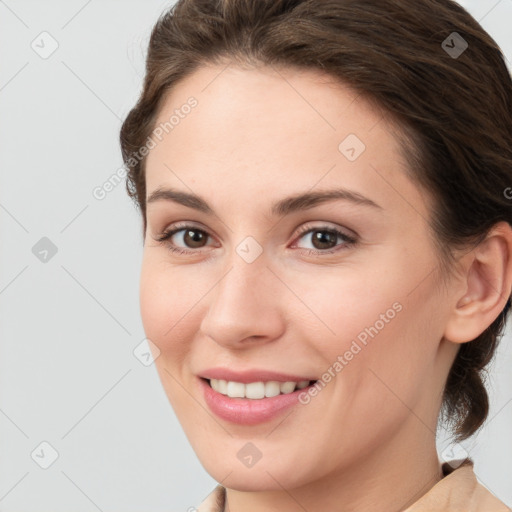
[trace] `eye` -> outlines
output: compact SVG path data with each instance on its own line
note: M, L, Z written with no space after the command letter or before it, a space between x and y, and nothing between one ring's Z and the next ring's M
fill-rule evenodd
M313 247L312 249L306 248L305 250L310 254L331 254L352 246L356 244L357 239L354 235L349 235L338 229L328 226L318 226L314 227L306 226L299 229L300 238L306 238L307 234ZM339 239L343 240L341 244L336 244Z
M159 242L165 242L169 250L181 254L187 254L197 252L197 249L201 249L210 235L205 231L193 225L185 224L176 224L171 229L167 230L160 235L155 240ZM175 241L173 241L173 237L181 241L186 246L183 248L176 245ZM179 233L181 233L179 236L175 236Z
M313 246L312 250L308 248L303 249L309 254L317 255L334 253L356 244L357 238L331 226L305 226L299 229L300 238L304 238L308 235ZM184 223L182 224L176 224L154 239L166 245L171 252L181 254L191 254L199 252L198 250L206 246L207 241L210 236L207 232L193 225ZM176 244L180 240L184 247ZM336 243L341 239L342 243Z

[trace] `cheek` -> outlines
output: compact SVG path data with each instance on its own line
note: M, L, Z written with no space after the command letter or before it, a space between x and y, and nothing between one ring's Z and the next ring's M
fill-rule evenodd
M331 388L339 397L340 401L346 402L348 396L355 400L354 406L369 407L368 412L371 418L371 407L378 407L382 400L393 400L393 391L408 403L416 401L421 391L421 383L425 380L435 361L438 333L442 318L432 321L432 312L440 308L432 280L424 280L421 286L417 286L426 273L422 262L401 261L396 254L385 265L383 259L379 264L366 268L364 273L353 269L330 269L330 274L303 279L296 292L311 308L315 314L309 312L301 319L302 327L309 330L309 334L304 333L304 339L315 340L315 348L321 355L325 367L321 371L336 375L330 380L340 383ZM399 399L394 399L398 408L400 404Z
M198 299L191 296L190 286L186 285L178 272L172 272L170 268L165 269L165 261L157 261L149 256L144 256L140 280L140 292L139 296L141 317L146 335L159 348L164 359L172 347L172 353L178 358L183 355L184 343L179 342L184 338L184 331L187 325L187 313ZM161 361L161 356L157 362Z
M306 319L311 329L310 340L316 340L320 347L331 348L337 351L349 348L351 340L356 339L363 343L370 337L368 330L375 332L375 328L380 332L388 329L388 325L396 321L401 309L400 300L404 298L400 281L389 278L390 269L372 267L361 269L340 266L320 270L298 277L288 276L288 280L294 282L294 291L301 300L302 316L297 322L303 324Z
M433 393L429 388L435 360L434 345L420 319L421 309L419 305L403 299L399 302L403 308L385 325L369 319L371 323L363 332L366 338L366 344L355 342L361 347L360 351L343 370L341 384L336 391L337 402L346 403L348 395L350 402L349 407L340 414L349 431L355 433L371 447L384 442L406 423L414 410L427 421L430 416L425 410L426 395Z
M166 386L173 387L173 381L163 372L164 368L181 380L186 378L185 374L189 367L187 362L194 350L194 345L201 319L206 313L207 303L206 296L216 281L205 270L203 274L192 266L172 267L166 258L155 252L144 256L141 270L139 295L141 316L146 336L159 348L160 354L155 363Z
M142 266L140 285L140 305L141 317L146 336L158 347L159 354L154 363L170 403L174 409L186 415L194 415L189 410L193 405L189 393L183 390L188 386L184 372L187 366L186 361L190 351L190 333L187 328L190 324L190 318L187 314L197 299L179 291L188 289L185 282L179 277L179 273L171 271L164 262L145 256Z
M167 315L170 311L169 304L170 294L160 274L145 256L143 262L140 281L140 292L139 296L141 316L146 336L152 340L161 350L161 337L170 326L170 320Z

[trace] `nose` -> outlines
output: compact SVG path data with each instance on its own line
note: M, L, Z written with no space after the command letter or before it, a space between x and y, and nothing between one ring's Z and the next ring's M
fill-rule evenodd
M240 349L268 343L280 337L283 331L285 323L284 316L285 304L281 301L286 300L286 288L282 281L276 277L275 271L268 268L263 257L261 257L249 264L235 253L229 268L223 275L217 284L204 299L209 301L207 308L207 312L203 318L200 329L206 335L225 348Z

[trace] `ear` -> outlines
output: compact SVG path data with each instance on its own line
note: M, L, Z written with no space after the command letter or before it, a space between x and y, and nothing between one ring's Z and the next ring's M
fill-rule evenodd
M504 308L511 293L512 283L512 227L506 222L502 221L493 227L484 241L466 256L467 262L465 266L463 293L455 297L455 304L452 312L449 316L444 333L444 338L455 343L462 343L470 341L476 338L490 326Z

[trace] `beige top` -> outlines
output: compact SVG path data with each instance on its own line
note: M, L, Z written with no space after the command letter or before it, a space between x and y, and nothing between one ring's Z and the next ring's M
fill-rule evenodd
M512 512L512 509L508 507L477 481L473 468L473 461L468 457L455 469L447 462L442 464L442 468L444 477L416 502L402 512L444 512L448 511L457 512ZM218 484L213 491L198 507L198 512L225 512L225 488Z

